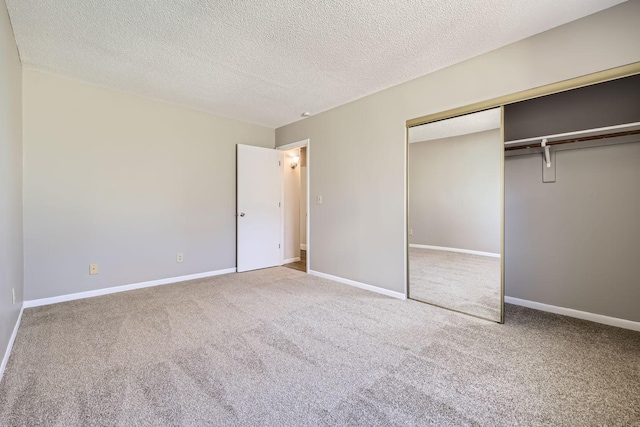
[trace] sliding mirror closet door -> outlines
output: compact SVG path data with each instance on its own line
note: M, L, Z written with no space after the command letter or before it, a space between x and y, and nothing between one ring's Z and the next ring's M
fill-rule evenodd
M501 323L503 316L502 253L503 205L503 147L501 125L501 108L496 108L408 128L409 200L409 298Z

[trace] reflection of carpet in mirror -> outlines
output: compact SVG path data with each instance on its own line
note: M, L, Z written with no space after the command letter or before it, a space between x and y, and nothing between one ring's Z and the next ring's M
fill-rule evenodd
M409 248L410 281L409 294L410 298L415 299L486 318L500 321L500 259L491 257L444 251L418 248Z

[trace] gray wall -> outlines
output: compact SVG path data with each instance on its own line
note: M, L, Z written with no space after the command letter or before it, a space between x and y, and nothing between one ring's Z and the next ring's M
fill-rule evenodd
M0 351L3 356L19 314L21 304L23 300L23 246L22 183L22 88L21 65L5 3L3 0L0 4ZM12 288L16 289L16 304L12 305Z
M24 70L24 184L25 299L29 300L235 267L235 143L274 147L274 130L142 98L32 71ZM99 263L99 274L89 276L89 263ZM184 253L184 263L176 263L177 252Z
M313 245L311 265L314 270L366 283L393 291L404 292L406 272L405 253L405 121L409 119L634 62L640 61L640 26L636 24L640 18L640 1L634 0L491 52L286 126L276 130L276 144L281 145L309 138L312 144L311 197L311 241ZM324 204L316 205L315 197L323 194ZM551 299L546 302L568 305L562 300Z
M500 129L441 139L413 143L409 145L409 225L414 234L408 238L411 244L427 245L488 252L497 254L501 253L501 167L503 151Z
M636 321L640 320L640 163L640 136L636 143L560 151L556 153L556 183L542 183L542 155L507 157L505 161L505 278L506 294L513 297Z

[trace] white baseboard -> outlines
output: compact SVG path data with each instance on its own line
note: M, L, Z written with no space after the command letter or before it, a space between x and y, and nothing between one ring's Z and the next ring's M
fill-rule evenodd
M640 331L640 322L632 321L578 310L556 306L546 304L528 300L505 296L505 302L512 304L539 310L567 316L594 322L636 331Z
M0 366L0 381L1 381L10 356L15 339L17 335L23 312L24 308L24 303L20 309L19 315L15 325L11 336L6 349L2 362Z
M402 293L359 282L323 273L317 271L309 270L308 274L327 279L373 292L400 299L406 299L406 296Z
M25 301L22 307L28 308L41 306L63 302L93 297L144 288L169 284L185 281L227 274L236 272L236 268L229 268L227 269L219 270L182 276L143 282L132 284L106 288L95 290L63 295L54 297Z
M294 257L296 258L292 258L283 260L283 264L286 264L299 261L302 259L299 257Z
M464 249L454 248L435 246L414 244L410 244L409 247L412 248L416 248L437 250L453 252L492 257L495 258L499 258L502 256L498 253L494 253Z
M300 244L300 250L305 250L307 249L307 245L305 244Z

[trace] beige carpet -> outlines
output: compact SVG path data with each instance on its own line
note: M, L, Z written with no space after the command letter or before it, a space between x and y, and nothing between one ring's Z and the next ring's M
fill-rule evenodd
M410 277L409 294L410 298L471 314L495 321L500 321L501 289L501 266L499 258L436 250L417 248L409 248L409 265Z
M26 310L0 391L0 426L159 426L321 426L326 425L405 426L418 425L555 426L640 426L640 333L638 333L507 305L505 326L408 300L398 300L310 276L288 268L275 268L123 293Z

